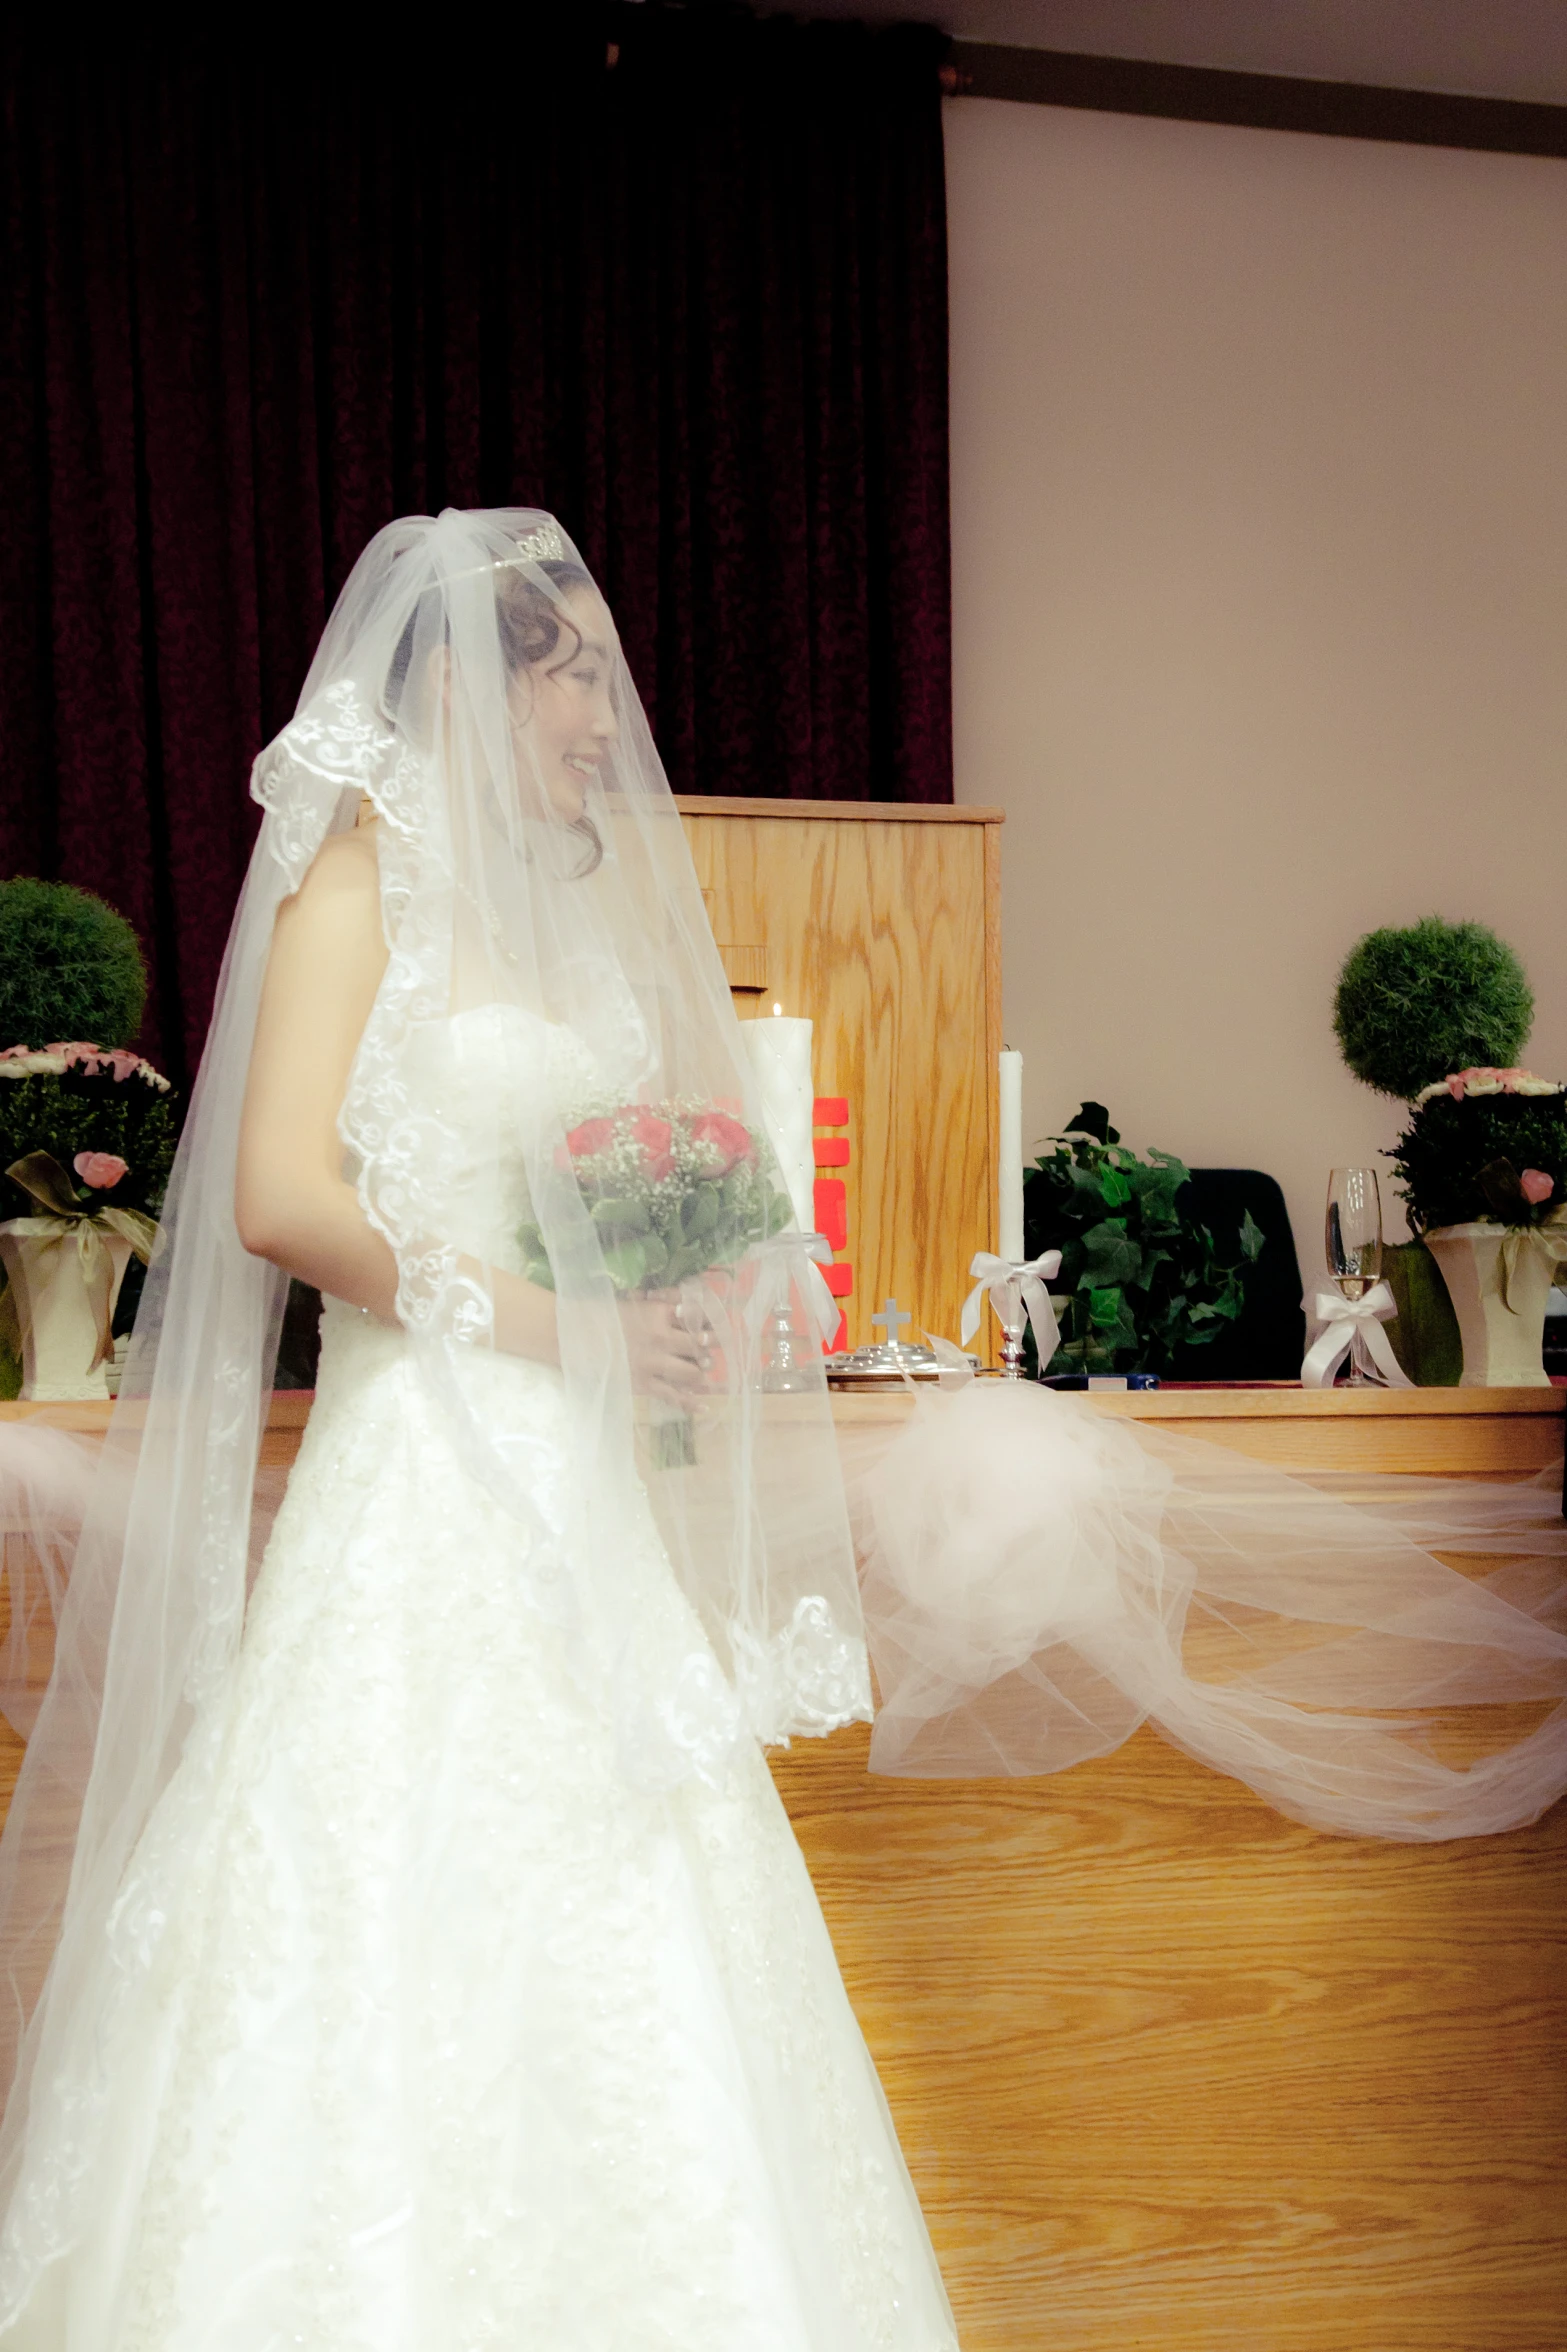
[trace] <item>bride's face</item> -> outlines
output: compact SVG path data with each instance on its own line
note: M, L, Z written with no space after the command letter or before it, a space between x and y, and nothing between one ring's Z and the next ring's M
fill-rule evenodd
M618 740L619 726L611 697L614 637L609 611L595 590L583 587L565 598L560 641L546 659L519 672L510 697L519 776L537 777L553 813L569 824L582 815L590 782Z

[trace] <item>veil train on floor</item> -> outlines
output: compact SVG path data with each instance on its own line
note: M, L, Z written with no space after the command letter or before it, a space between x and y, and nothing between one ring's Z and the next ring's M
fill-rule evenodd
M1530 1823L1567 1789L1567 1540L1557 1471L1516 1483L1282 1472L1217 1445L1111 1420L1039 1386L976 1380L949 1393L921 1393L905 1428L851 1437L849 1469L869 1640L879 1691L871 1769L927 1777L1048 1774L1115 1748L1144 1720L1206 1764L1242 1779L1282 1811L1330 1831L1419 1841L1485 1834Z

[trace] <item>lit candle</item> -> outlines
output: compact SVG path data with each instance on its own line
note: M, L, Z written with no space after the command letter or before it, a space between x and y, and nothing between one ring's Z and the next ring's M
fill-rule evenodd
M1015 1264L1022 1261L1024 1252L1022 1109L1022 1055L1017 1051L1001 1050L999 1057L999 1256Z
M776 1003L770 1016L741 1023L755 1075L759 1105L801 1231L814 1231L814 1092L811 1061L812 1021L784 1016Z

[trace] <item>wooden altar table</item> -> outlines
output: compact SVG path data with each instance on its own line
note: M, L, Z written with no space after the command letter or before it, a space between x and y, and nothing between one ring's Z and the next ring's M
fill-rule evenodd
M1134 1391L1062 1392L1067 1407L1107 1413L1231 1448L1282 1469L1489 1478L1527 1476L1562 1461L1565 1388L1387 1390L1374 1386L1306 1391L1294 1382ZM910 1410L907 1390L837 1396L834 1415L846 1427L900 1419Z
M1567 1805L1515 1835L1425 1848L1328 1837L1297 1825L1143 1730L1116 1754L1045 1780L941 1783L870 1778L862 1727L776 1755L773 1770L819 1891L852 1998L882 2075L954 2300L964 2352L1564 2352L1567 2330ZM1072 1407L1150 1418L1290 1466L1519 1477L1560 1460L1563 1390L1324 1392L1283 1389L1084 1395ZM275 1468L293 1459L310 1398L275 1398L264 1453ZM841 1397L835 1407L846 1425L908 1409L900 1399ZM31 1409L78 1429L104 1426L103 1407ZM20 1746L0 1727L0 1797L12 1786Z

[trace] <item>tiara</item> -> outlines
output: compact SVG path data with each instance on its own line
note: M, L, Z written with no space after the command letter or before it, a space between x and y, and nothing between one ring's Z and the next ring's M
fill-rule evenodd
M515 568L525 564L567 559L568 553L567 542L557 525L548 523L524 535L514 543L517 551L514 556L498 559L494 568Z
M564 535L556 524L549 522L511 542L516 552L508 556L500 556L451 575L450 585L466 580L493 577L497 571L569 559L570 549Z

